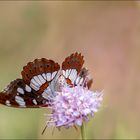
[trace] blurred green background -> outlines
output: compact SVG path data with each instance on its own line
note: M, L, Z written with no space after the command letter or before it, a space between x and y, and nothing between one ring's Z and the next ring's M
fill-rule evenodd
M55 60L61 64L65 57L76 51L81 52L85 57L85 65L90 71L90 73L94 80L92 87L93 90L104 90L104 100L102 108L100 110L90 122L86 124L86 129L87 137L91 139L110 139L129 138L133 139L140 138L140 124L139 120L140 116L140 75L139 77L140 68L140 2L132 1L119 2L115 1L103 2L104 1L97 2L71 1L67 2L63 1L46 1L42 2L36 1L32 2L24 1L6 1L8 2L0 1L0 87L1 91L11 80L21 77L20 73L24 65L28 62L36 58L46 57ZM55 130L54 135L52 135L52 128L47 129L46 133L42 136L41 133L45 125L45 115L46 109L20 109L10 108L0 105L0 139L48 139L76 139L80 138L80 131L77 131L73 128L67 130L63 128L61 131Z

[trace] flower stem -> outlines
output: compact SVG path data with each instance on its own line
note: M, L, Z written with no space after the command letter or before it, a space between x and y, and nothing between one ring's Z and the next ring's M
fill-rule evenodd
M81 134L82 140L86 140L86 138L85 127L84 122L81 127Z

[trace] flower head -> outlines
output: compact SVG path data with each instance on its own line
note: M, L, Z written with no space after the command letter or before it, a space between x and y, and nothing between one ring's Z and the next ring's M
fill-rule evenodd
M100 107L102 99L102 94L97 92L93 92L82 86L69 87L67 86L63 88L61 92L57 92L57 94L53 103L52 104L52 117L53 123L49 123L48 125L50 126L54 126L59 127L63 126L67 128L71 126L77 125L80 126L82 125L83 121L87 121L89 120L89 116L93 116L95 112L97 112L99 107Z

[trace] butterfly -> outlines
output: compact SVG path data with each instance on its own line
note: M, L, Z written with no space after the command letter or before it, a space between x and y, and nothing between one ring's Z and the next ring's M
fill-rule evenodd
M2 91L0 93L0 103L10 107L29 108L35 108L46 107L51 106L51 103L53 99L56 95L56 91L61 91L61 87L66 86L66 85L72 87L79 85L91 87L90 86L92 82L93 81L88 79L90 78L87 78L88 73L87 69L83 68L84 61L83 57L84 58L81 54L76 52L67 57L63 62L61 68L60 65L52 60L46 59L47 58L36 59L32 62L27 63L27 65L23 67L23 69L21 73L22 77L20 80L20 78L13 81Z

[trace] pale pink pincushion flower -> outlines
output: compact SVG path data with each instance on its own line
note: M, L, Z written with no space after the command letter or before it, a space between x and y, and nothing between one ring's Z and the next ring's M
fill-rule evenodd
M52 104L52 112L51 123L48 123L49 127L50 126L60 127L63 126L67 128L77 125L80 126L82 125L83 121L87 121L89 120L89 116L93 116L95 112L97 112L101 104L102 98L102 93L95 92L91 91L84 87L77 85L79 86L71 87L67 87L69 86L63 87L61 92L57 92L57 94L53 103Z

